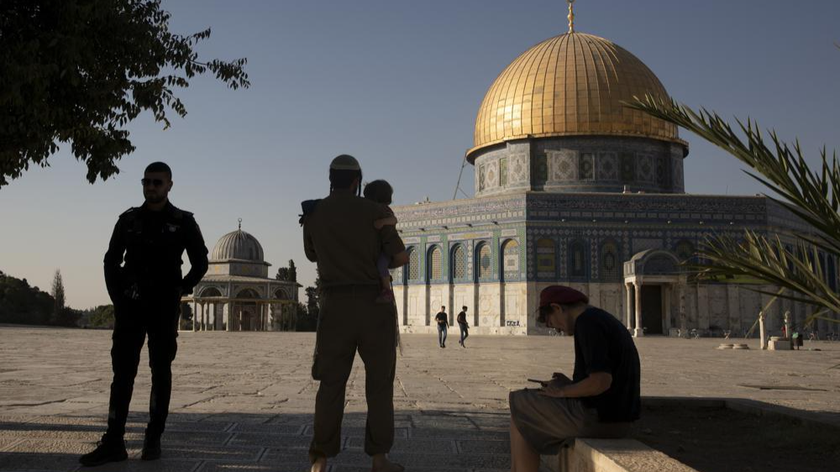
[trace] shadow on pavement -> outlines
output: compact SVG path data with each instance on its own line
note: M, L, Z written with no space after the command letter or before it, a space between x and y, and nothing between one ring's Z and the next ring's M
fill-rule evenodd
M19 418L0 418L0 471L169 471L192 472L231 471L243 472L272 471L308 471L307 451L312 434L312 414L255 414L247 413L185 414L171 414L163 442L163 458L154 462L144 462L139 459L142 443L145 416L131 414L126 436L129 453L128 461L84 469L78 463L78 457L92 449L104 430L105 418L66 416ZM465 413L449 411L397 411L395 417L395 442L390 457L414 472L453 471L476 472L507 471L509 466L508 417L506 413ZM331 472L370 471L370 458L363 452L365 415L361 413L346 413L342 427L343 451L329 463Z

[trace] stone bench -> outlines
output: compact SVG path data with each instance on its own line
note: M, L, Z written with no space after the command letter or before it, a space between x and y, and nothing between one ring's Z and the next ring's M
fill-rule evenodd
M578 438L565 441L559 454L542 456L540 472L646 472L653 471L676 472L698 472L694 469L634 439L608 439ZM840 418L827 418L819 413L798 410L748 399L721 398L673 397L642 397L642 404L652 406L677 405L689 403L696 407L720 407L752 415L782 418L823 431L831 431L835 434L840 434Z
M562 472L649 472L653 471L672 472L697 472L696 470L634 439L601 439L577 438L568 442L557 455L541 456L541 471Z

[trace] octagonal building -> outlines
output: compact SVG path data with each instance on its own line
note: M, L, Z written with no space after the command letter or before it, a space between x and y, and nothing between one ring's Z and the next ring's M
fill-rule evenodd
M740 238L745 228L791 241L790 233L813 231L784 208L764 196L718 196L685 194L683 161L690 153L676 126L622 105L636 96L668 97L667 91L655 74L633 54L604 38L574 31L545 40L521 54L493 81L478 109L473 146L464 157L474 168L475 198L395 207L400 231L410 253L410 264L393 272L401 331L434 333L434 315L445 305L450 319L465 305L473 334L546 334L548 330L534 322L540 290L557 282L577 288L589 295L592 303L614 313L637 336L647 334L686 335L690 332L739 335L748 330L769 298L751 289L768 287L731 282L699 282L691 278L682 263L693 258L705 238L714 234ZM783 313L789 310L792 322L801 328L807 314L805 305L785 300L774 305L767 322L771 333L781 330ZM833 288L837 286L836 261L828 257L824 266Z

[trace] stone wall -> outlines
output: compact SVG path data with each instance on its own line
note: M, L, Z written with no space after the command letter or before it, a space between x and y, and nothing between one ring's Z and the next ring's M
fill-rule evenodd
M468 318L472 334L514 334L545 335L550 334L548 329L535 323L540 291L552 282L527 282L505 283L494 282L451 284L395 286L395 295L397 300L401 331L413 333L435 333L436 329L433 320L441 305L445 306L454 330L455 317L463 305L468 307ZM756 321L759 313L772 297L755 291L771 291L774 287L736 284L689 284L685 288L686 327L680 334L686 337L693 328L703 336L722 336L726 330L734 337L744 336ZM609 312L626 325L626 294L623 283L578 283L570 282L566 284L589 295L591 304ZM767 311L766 324L768 335L781 335L784 311L790 311L791 324L802 329L806 317L812 311L803 303L780 299ZM679 300L675 292L666 298L663 291L663 333L675 336L680 326ZM822 334L836 329L826 321L817 325Z

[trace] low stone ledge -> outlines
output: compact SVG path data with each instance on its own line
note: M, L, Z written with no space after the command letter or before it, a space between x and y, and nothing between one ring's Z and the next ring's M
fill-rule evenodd
M817 429L830 428L835 429L840 435L840 417L834 416L827 417L822 413L796 409L780 405L744 398L728 398L676 397L642 397L643 406L672 406L690 403L693 407L705 407L722 408L758 416L783 418L791 421L795 424L801 424L813 427Z
M682 463L661 452L634 439L608 439L579 438L568 440L558 455L545 455L541 457L541 472L644 472L653 471L676 472L697 472L697 470ZM689 403L694 407L724 408L757 416L778 417L821 430L836 430L840 435L840 420L825 418L813 412L804 411L748 399L729 398L667 397L643 397L642 402L643 406L671 406Z
M557 455L541 456L541 470L556 472L648 472L652 471L673 472L697 472L696 470L634 439L601 439L579 438L574 440Z

